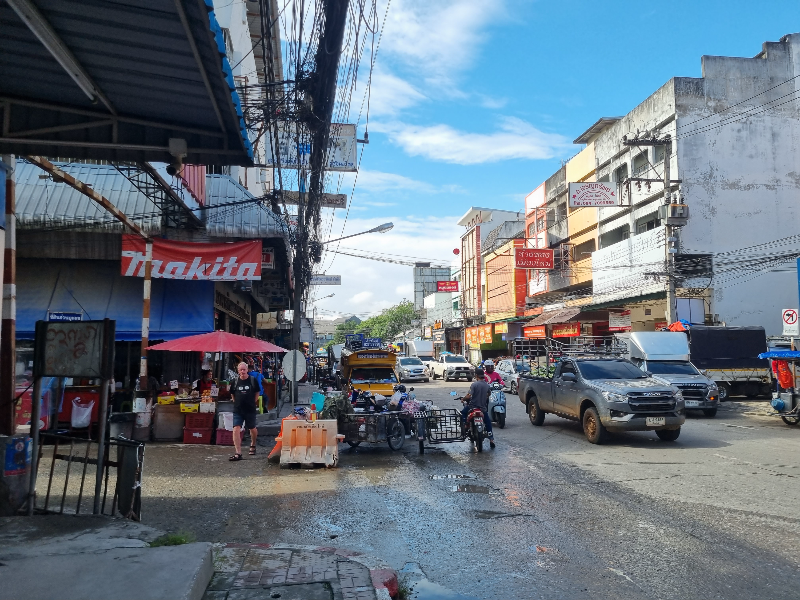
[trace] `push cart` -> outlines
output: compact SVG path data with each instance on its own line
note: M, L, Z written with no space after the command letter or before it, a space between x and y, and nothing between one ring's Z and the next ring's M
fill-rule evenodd
M418 438L420 455L424 453L424 447L426 439L431 444L451 443L465 441L468 435L463 431L460 411L456 409L432 409L414 413L412 423L412 434Z
M786 391L779 393L773 394L772 406L776 411L775 415L780 417L787 425L796 426L800 423L800 393L797 392L797 382L794 380L794 386ZM800 351L792 350L787 351L771 351L759 354L757 358L783 361L792 364L793 367L800 362ZM790 380L795 378L790 376Z
M362 442L371 443L379 443L386 442L393 451L399 450L403 447L406 431L410 426L410 418L399 412L392 411L376 412L365 411L339 415L338 424L339 433L344 435L344 441L352 447L358 447ZM407 425L402 424L406 419Z

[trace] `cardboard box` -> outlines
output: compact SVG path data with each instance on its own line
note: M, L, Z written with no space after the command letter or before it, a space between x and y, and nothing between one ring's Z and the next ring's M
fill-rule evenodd
M199 412L199 403L189 402L180 402L180 408L181 412L188 413L195 413Z
M199 413L216 413L216 402L200 402L199 405Z
M175 402L175 397L173 396L159 396L157 399L158 404L163 405L167 405L174 404Z

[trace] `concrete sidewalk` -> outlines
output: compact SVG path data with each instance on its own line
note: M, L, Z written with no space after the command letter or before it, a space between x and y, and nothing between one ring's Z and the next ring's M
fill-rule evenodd
M356 553L334 548L290 545L248 544L217 544L214 549L214 575L202 600L255 600L277 598L284 600L390 600L398 595L398 581L396 572L375 560Z
M163 535L162 531L128 520L103 516L44 515L32 517L0 517L0 600L179 600L250 600L280 598L284 600L389 600L398 596L397 573L378 560L338 548L290 545L188 543L174 546L150 547L151 543Z

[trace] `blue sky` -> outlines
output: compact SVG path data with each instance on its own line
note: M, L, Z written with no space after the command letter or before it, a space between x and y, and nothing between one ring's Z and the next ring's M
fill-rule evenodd
M343 242L342 246L450 261L461 230L454 222L473 205L509 210L522 210L524 196L558 169L562 161L581 149L571 142L600 117L624 115L674 76L701 77L701 55L755 56L765 41L777 41L784 34L800 31L798 1L773 0L760 3L734 1L649 3L623 2L488 0L392 0L373 76L369 128L370 134L346 224L343 210L334 212L330 238L360 232L386 221L395 222L395 229L387 234L364 236ZM318 303L319 314L372 313L411 295L411 268L327 253L322 270L343 276L343 286L312 291L312 296L337 295ZM355 119L364 87L354 95ZM382 18L386 3L382 0L377 11ZM342 188L349 193L352 179Z

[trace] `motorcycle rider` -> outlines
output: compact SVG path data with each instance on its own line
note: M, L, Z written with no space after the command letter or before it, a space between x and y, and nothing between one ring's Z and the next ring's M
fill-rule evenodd
M488 437L490 441L490 446L493 450L496 446L493 436L492 425L491 420L488 416L488 410L489 398L491 391L489 385L485 380L485 374L482 368L478 367L475 372L475 379L471 385L468 393L463 398L465 405L461 412L462 418L462 426L466 425L467 416L470 410L477 408L481 410Z
M501 385L505 386L504 380L502 378L494 369L494 363L490 358L483 362L483 366L485 373L485 379L487 383L491 384L498 381Z

